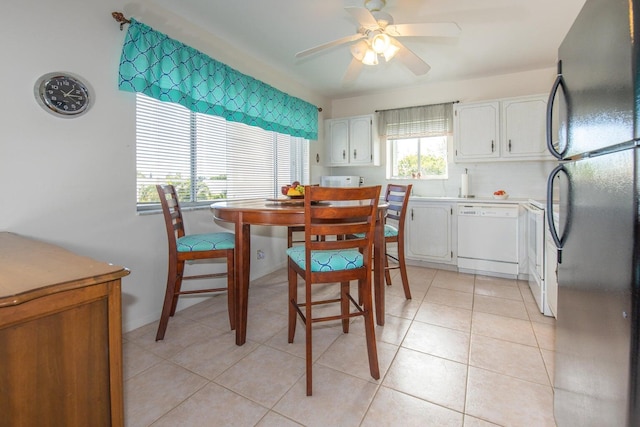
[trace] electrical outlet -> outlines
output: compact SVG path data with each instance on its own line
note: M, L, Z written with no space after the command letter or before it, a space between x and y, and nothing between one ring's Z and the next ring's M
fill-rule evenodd
M259 249L257 251L257 259L260 260L265 258L265 254L263 250Z

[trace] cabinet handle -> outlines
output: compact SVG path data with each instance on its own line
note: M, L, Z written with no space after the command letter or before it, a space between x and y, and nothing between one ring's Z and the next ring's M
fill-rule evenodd
M412 207L411 212L411 219L413 222L414 218L414 212Z
M342 157L343 155L343 160L346 159L346 150L343 150Z
M491 143L491 151L494 152L494 140L492 140Z
M356 159L357 157L357 151L358 150L354 149L353 158Z
M511 140L509 140L508 143L508 151L511 152Z

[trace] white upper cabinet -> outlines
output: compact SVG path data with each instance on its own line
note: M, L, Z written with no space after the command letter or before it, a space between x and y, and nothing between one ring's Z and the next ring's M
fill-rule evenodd
M506 158L523 158L542 159L551 157L548 153L546 146L546 115L547 101L546 97L536 96L537 97L520 98L502 101L502 156Z
M456 162L483 161L528 160L552 160L553 158L546 150L546 115L547 99L546 95L535 95L531 96L503 99L477 103L459 104L455 106L454 125L454 134L456 149Z
M325 121L325 129L327 137L328 156L328 162L327 166L358 166L379 165L379 141L377 137L377 129L375 129L374 115L366 115L353 117L334 119L329 119Z
M466 160L489 159L496 159L500 156L499 145L499 135L500 129L499 125L500 109L499 102L482 102L484 103L462 104L456 104L454 111L454 136L456 143L456 160L462 161Z

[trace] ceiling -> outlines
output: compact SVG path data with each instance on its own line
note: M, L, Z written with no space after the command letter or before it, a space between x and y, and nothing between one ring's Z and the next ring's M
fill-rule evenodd
M298 60L295 53L356 33L358 25L351 15L344 10L345 6L363 7L363 0L149 0L148 4L157 5L198 26L237 49L279 71L284 75L329 98L341 98L385 91L396 88L433 82L467 79L551 67L555 65L558 47L586 0L388 0L383 10L393 16L395 24L430 22L456 22L462 30L456 38L402 37L401 42L432 67L426 75L416 76L395 59L386 64L383 59L377 66L364 66L355 81L345 85L343 77L352 59L348 43Z

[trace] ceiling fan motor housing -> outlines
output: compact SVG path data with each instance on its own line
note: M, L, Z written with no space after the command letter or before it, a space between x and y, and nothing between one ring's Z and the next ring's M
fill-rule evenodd
M386 0L365 0L364 3L365 8L366 8L371 12L377 12L381 10L386 4Z

